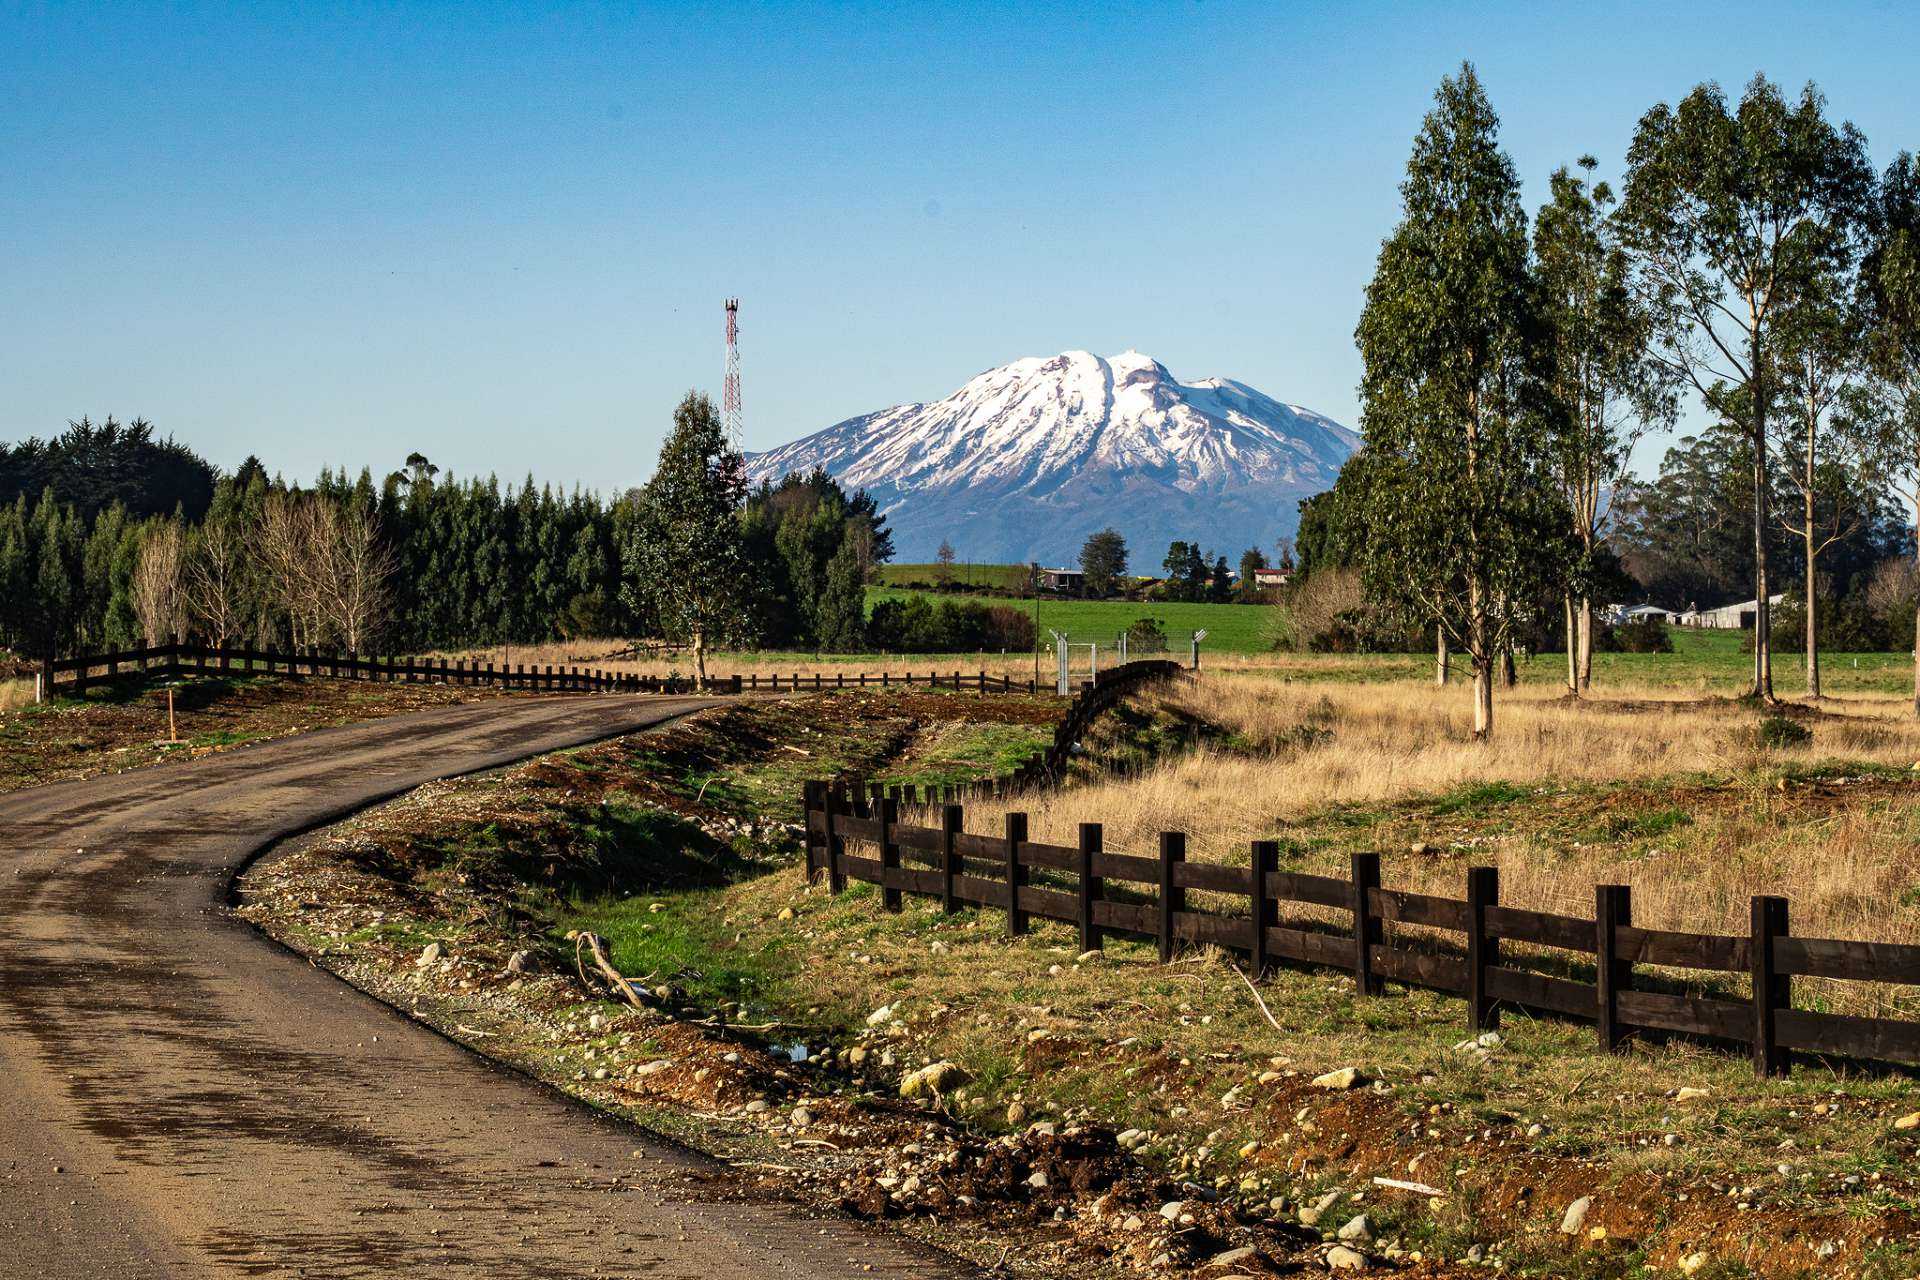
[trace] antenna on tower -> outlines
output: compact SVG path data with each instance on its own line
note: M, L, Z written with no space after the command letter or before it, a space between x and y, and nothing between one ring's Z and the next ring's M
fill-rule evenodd
M739 298L725 299L726 324L726 354L723 393L723 422L731 444L735 451L743 450L742 411L738 341L738 322Z

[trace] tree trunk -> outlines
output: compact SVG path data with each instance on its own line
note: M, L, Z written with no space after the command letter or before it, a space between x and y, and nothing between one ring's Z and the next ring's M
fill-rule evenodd
M1444 687L1449 681L1450 655L1447 637L1443 626L1436 624L1436 664L1435 683L1437 687ZM1920 714L1920 659L1916 661L1916 714Z
M1487 611L1482 584L1470 575L1468 583L1468 646L1474 677L1474 709L1473 736L1476 741L1489 741L1492 731L1492 683L1494 656L1490 642Z
M1914 645L1913 649L1914 661L1914 685L1913 708L1916 717L1920 717L1920 603L1916 607ZM1920 567L1920 487L1916 487L1915 496L1916 565Z
M1810 489L1805 496L1805 664L1808 696L1811 700L1821 698L1816 606L1815 571L1816 553L1813 530L1813 499Z
M1491 655L1473 656L1472 663L1474 682L1474 721L1473 736L1476 741L1486 742L1491 739L1493 712Z
M1775 701L1771 679L1769 584L1765 537L1768 512L1766 414L1765 389L1760 375L1762 355L1757 325L1751 346L1753 403L1752 446L1754 451L1753 508L1755 610L1754 661L1752 696L1767 703Z
M1579 692L1578 669L1577 625L1574 601L1571 595L1567 594L1563 598L1565 625L1565 642L1567 673L1567 688L1569 696L1577 697Z
M1500 680L1503 688L1511 689L1517 685L1514 647L1510 639L1500 649Z
M1580 688L1584 692L1590 689L1592 678L1594 615L1591 597L1582 597L1579 606Z

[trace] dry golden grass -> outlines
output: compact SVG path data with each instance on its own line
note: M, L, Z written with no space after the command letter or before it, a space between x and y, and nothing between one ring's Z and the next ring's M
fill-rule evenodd
M35 682L31 677L22 679L0 680L0 712L11 711L34 704Z
M1899 698L1830 699L1810 718L1811 743L1771 751L1754 745L1758 713L1746 704L1648 688L1607 691L1573 705L1546 688L1518 690L1500 700L1493 743L1471 741L1469 691L1416 684L1289 684L1256 675L1214 673L1157 697L1159 710L1201 719L1232 732L1227 744L1180 753L1135 775L1111 777L1012 805L974 805L968 829L994 832L1002 807L1028 807L1035 839L1071 844L1078 823L1100 821L1110 850L1151 854L1160 830L1187 831L1190 858L1243 862L1251 840L1281 837L1291 852L1290 866L1344 875L1350 852L1374 848L1384 855L1383 880L1390 886L1460 897L1467 864L1500 866L1503 902L1590 917L1595 883L1631 884L1637 922L1660 927L1745 933L1751 894L1786 893L1796 934L1920 942L1920 871L1910 853L1920 833L1920 783L1887 775L1920 759L1920 727ZM1873 767L1871 779L1833 780L1836 761ZM1591 829L1595 807L1625 823L1619 830ZM1650 813L1665 818L1645 836L1627 819ZM1818 765L1825 781L1816 789L1800 779ZM1481 802L1473 789L1507 783Z

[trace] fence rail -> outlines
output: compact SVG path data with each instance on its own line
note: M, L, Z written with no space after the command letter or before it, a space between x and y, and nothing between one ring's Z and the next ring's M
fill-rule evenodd
M1602 1047L1616 1050L1635 1033L1676 1034L1744 1045L1759 1075L1785 1075L1793 1052L1920 1065L1920 1022L1795 1009L1792 997L1795 976L1920 986L1920 945L1793 937L1784 897L1754 896L1746 937L1636 928L1628 885L1596 885L1592 918L1501 905L1496 868L1470 867L1461 899L1383 888L1378 854L1354 854L1348 879L1279 870L1277 843L1253 841L1244 866L1187 862L1183 832L1162 833L1155 858L1108 852L1099 823L1082 824L1072 847L1028 841L1028 815L1008 812L1000 835L968 833L961 804L944 803L937 828L903 824L899 807L921 799L912 787L881 789L818 780L805 786L807 869L839 894L850 879L877 884L886 910L899 911L905 893L938 898L947 912L966 905L1001 909L1011 935L1023 934L1034 917L1074 925L1083 951L1099 949L1108 935L1154 940L1164 961L1185 944L1211 944L1246 956L1256 981L1278 963L1351 971L1361 996L1377 995L1386 979L1463 998L1474 1030L1497 1029L1503 1007L1590 1022ZM1740 975L1750 984L1745 1000L1661 990L1679 984L1635 971L1643 965ZM1592 969L1591 981L1535 971L1503 942L1572 955L1562 973ZM1196 910L1186 901L1189 891L1247 899L1242 911ZM1329 909L1346 917L1340 924L1280 916L1285 904ZM937 804L951 793L939 788L926 801Z
M346 654L315 649L279 651L242 647L168 644L59 659L41 665L46 691L83 695L89 686L133 675L167 677L185 674L265 673L387 682L424 682L561 692L683 693L697 691L694 678L646 676L571 665L494 664L407 656ZM713 693L823 691L829 689L915 687L1009 693L1040 693L1042 684L978 671L924 672L749 673L709 678L700 689ZM1135 678L1123 675L1135 663L1101 674L1098 685L1119 688Z

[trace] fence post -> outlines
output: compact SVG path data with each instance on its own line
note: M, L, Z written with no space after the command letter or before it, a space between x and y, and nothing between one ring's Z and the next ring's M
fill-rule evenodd
M1103 826L1098 823L1080 823L1079 828L1077 869L1079 873L1078 918L1081 952L1097 950L1102 946L1102 931L1094 916L1095 903L1103 897L1103 883L1094 870L1094 859L1103 849Z
M943 913L952 914L957 910L955 882L959 867L959 859L956 849L956 835L961 831L963 824L963 807L958 804L946 804L942 810L942 857L941 904Z
M896 843L894 829L898 821L898 801L891 797L882 797L879 802L881 880L883 906L887 911L896 913L902 910L903 901L897 873L900 866L900 846Z
M1499 940L1488 934L1486 916L1488 908L1498 905L1498 869L1491 867L1470 867L1467 872L1468 931L1467 935L1468 998L1471 1029L1478 1031L1498 1029L1500 1021L1499 1007L1487 994L1487 970L1499 964Z
M1595 885L1597 1032L1598 1042L1603 1051L1617 1051L1625 1040L1618 1019L1617 997L1620 991L1631 986L1631 964L1620 960L1617 929L1631 924L1631 902L1629 885Z
M1175 932L1178 914L1186 910L1185 889L1175 883L1175 865L1185 862L1186 853L1185 835L1181 832L1164 831L1159 834L1158 867L1158 925L1157 929L1160 963L1170 963L1176 950Z
M1277 923L1277 907L1270 890L1270 874L1278 869L1278 844L1274 841L1253 841L1251 847L1250 913L1251 925L1250 973L1254 981L1259 982L1270 965L1267 930L1270 925Z
M813 820L816 814L824 813L824 782L808 780L803 783L803 845L805 856L806 878L809 883L814 882L818 868L817 842Z
M1028 815L1023 812L1009 812L1005 814L1004 841L1005 876L1007 885L1007 928L1009 936L1018 936L1027 933L1028 916L1019 906L1020 889L1027 883L1026 871L1019 858L1019 845L1028 840Z
M1376 996L1382 993L1382 982L1374 975L1371 948L1383 941L1382 925L1371 903L1371 891L1380 887L1380 866L1378 853L1354 853L1351 858L1355 947L1354 968L1357 994L1364 996Z
M844 852L844 838L837 830L836 818L849 812L850 807L842 784L836 783L829 789L826 799L827 815L827 845L826 849L829 890L831 894L838 895L845 890Z
M1753 1018L1752 1047L1756 1076L1786 1076L1790 1069L1790 1053L1776 1044L1776 1017L1778 1010L1791 1007L1791 978L1776 971L1774 940L1788 935L1788 900L1782 897L1761 895L1751 899L1751 946Z

